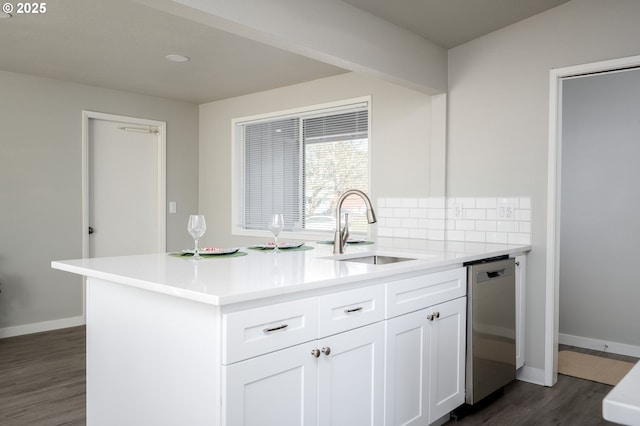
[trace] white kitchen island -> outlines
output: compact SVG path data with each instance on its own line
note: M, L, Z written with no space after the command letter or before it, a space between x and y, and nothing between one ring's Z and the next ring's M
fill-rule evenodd
M635 366L622 379L607 395L603 401L603 415L604 419L618 424L630 426L636 426L640 425L640 362L637 362Z
M271 425L359 424L378 425L399 423L403 419L422 415L420 423L432 423L464 401L464 331L466 296L464 262L497 256L523 254L531 248L527 246L433 242L419 249L350 245L345 255L333 256L329 245L309 244L313 250L272 252L243 249L245 257L192 259L159 254L51 262L53 268L86 276L87 360L87 425ZM372 253L392 255L415 259L384 266L338 260Z

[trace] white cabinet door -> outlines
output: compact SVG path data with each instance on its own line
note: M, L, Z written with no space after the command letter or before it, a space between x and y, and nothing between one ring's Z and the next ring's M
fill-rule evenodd
M223 398L223 425L263 426L268 425L289 426L311 426L317 423L317 385L318 360L311 352L318 346L315 341L271 353L223 367L223 387L226 400Z
M386 424L391 426L406 425L426 425L432 423L464 403L466 320L466 296L415 312L397 317L387 321Z
M319 425L375 426L384 424L384 323L380 322L319 340L318 345L322 352L318 360L319 364L318 384L319 388L318 409Z
M467 309L466 302L467 298L463 297L431 307L427 309L430 329L430 355L429 360L430 364L429 391L430 396L429 423L432 423L464 403L465 399L465 390L466 316Z
M429 343L431 330L427 318L427 309L403 315L387 321L386 402L386 426L415 425L428 425L429 413L429 388L428 384L430 359Z

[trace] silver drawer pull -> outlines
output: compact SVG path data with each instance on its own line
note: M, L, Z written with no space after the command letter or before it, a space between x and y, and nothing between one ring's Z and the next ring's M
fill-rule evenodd
M265 334L280 330L286 329L288 326L288 324L282 324L282 325L275 327L271 328L267 328L263 329L263 331Z
M343 312L346 314L349 314L361 311L363 310L363 307L358 307L354 308L347 309Z

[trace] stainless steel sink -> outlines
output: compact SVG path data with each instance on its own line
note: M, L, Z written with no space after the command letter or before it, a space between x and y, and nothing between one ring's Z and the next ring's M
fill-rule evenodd
M340 261L355 262L379 265L396 263L406 261L417 260L413 258L397 257L393 256L377 255L366 255L368 256L355 257L339 259L336 259Z

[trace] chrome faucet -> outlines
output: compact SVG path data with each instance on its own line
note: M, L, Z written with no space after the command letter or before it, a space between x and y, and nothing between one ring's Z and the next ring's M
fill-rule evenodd
M365 202L366 208L367 222L371 224L377 221L371 202L367 195L361 191L354 188L343 193L339 198L336 209L336 228L334 242L334 247L333 254L343 254L345 243L347 242L349 235L349 231L348 214L345 213L345 224L343 229L341 226L342 204L347 197L351 195L358 195Z

